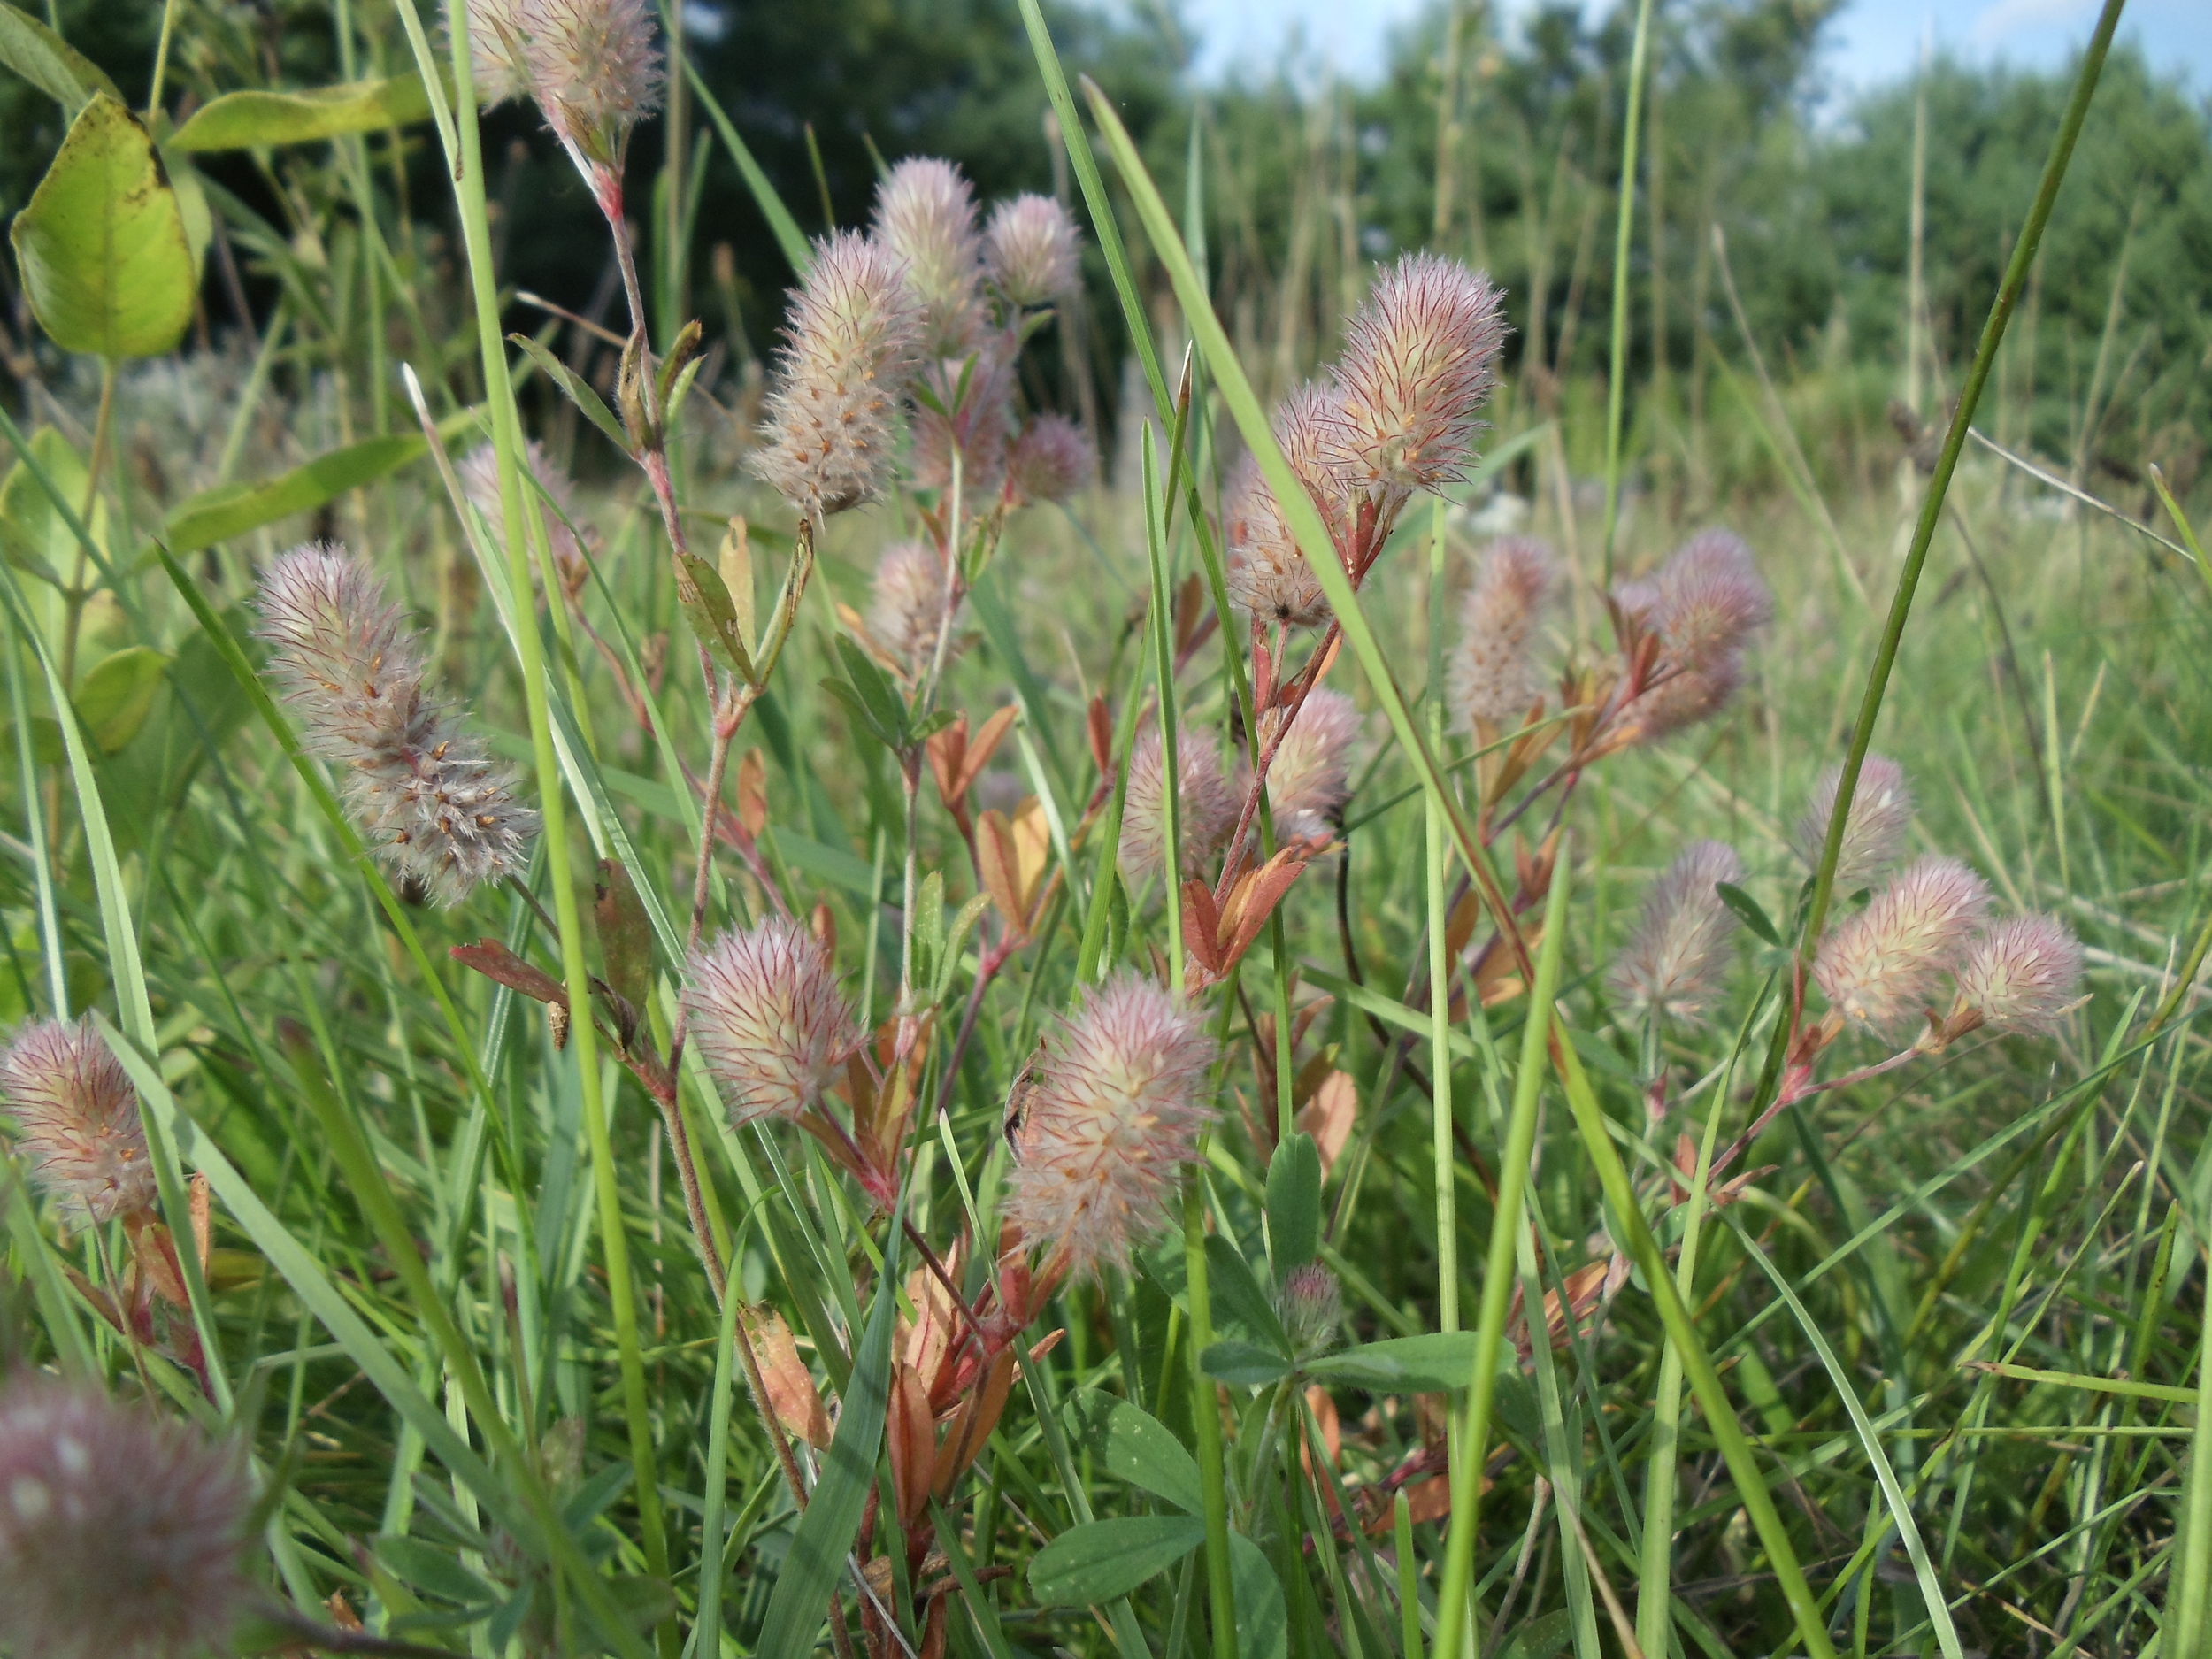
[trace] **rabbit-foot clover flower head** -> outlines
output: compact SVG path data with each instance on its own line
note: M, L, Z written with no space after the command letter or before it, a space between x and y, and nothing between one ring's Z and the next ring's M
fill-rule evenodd
M347 765L344 789L349 808L373 848L407 882L443 904L457 902L475 886L521 870L538 816L512 799L511 777L426 690L425 657L372 570L335 544L308 544L283 555L266 571L260 588L258 635L273 647L269 667L298 715L310 751Z
M1342 393L1343 423L1338 434L1344 460L1361 484L1398 490L1432 490L1465 475L1482 423L1478 413L1495 386L1497 361L1506 332L1502 291L1483 275L1430 253L1407 255L1380 275L1365 303L1347 326L1345 349L1335 376Z
M817 242L815 258L794 299L764 433L766 442L752 460L756 472L818 527L826 516L868 503L882 494L892 464L900 395L916 362L922 314L896 255L873 238L845 231Z
M157 1201L156 1184L134 1087L123 1068L88 1020L73 1024L42 1018L22 1026L0 1063L0 1089L30 1159L33 1181L96 1224L150 1209Z
M1079 281L1079 232L1064 209L1053 198L1025 193L996 205L984 230L983 257L990 280L1010 303L1021 309L1045 305L1074 291Z
M1247 456L1233 479L1224 518L1227 549L1226 585L1232 603L1252 616L1284 626L1317 625L1330 615L1329 604L1279 502L1254 460ZM1351 485L1340 463L1342 402L1338 389L1325 383L1310 383L1294 389L1278 404L1271 429L1294 476L1303 485L1340 554L1350 530L1346 502Z
M1294 720L1278 748L1268 772L1268 790L1278 841L1326 840L1333 833L1348 792L1353 746L1361 730L1361 717L1349 696L1324 688L1310 690ZM1272 709L1262 718L1263 742L1280 716Z
M2069 929L2050 916L2038 914L2007 919L1992 926L1974 944L1958 973L1956 997L1945 1029L1953 1037L1979 1026L1996 1032L2038 1033L2050 1030L2078 995L2083 971L2082 948Z
M1969 867L1955 858L1931 855L1915 862L1878 893L1867 907L1829 933L1816 957L1814 977L1837 1014L1846 1020L1878 1030L1892 1029L1919 1010L1939 976L1952 966L1982 920L1991 900L1986 884Z
M1617 607L1662 640L1653 684L1634 701L1632 717L1640 737L1652 740L1701 721L1724 707L1742 680L1742 656L1753 634L1772 618L1772 596L1745 542L1729 532L1708 530L1672 554L1651 580L1620 586L1614 595Z
M924 366L917 386L928 391L927 402L918 396L912 411L911 480L920 488L949 489L953 480L953 457L959 456L964 516L997 499L1004 485L1012 427L1012 400L1018 342L1009 334L987 336L966 357L937 360Z
M787 918L770 917L749 929L728 931L690 959L683 996L692 1036L734 1127L765 1115L793 1120L816 1104L836 1080L838 1070L864 1041L854 1011L840 987L827 950L815 935Z
M1727 967L1737 918L1716 892L1719 884L1740 880L1742 867L1736 851L1724 842L1709 840L1694 842L1678 856L1650 888L1635 929L1609 976L1616 995L1632 1010L1692 1025L1703 1023Z
M582 555L587 546L595 552L598 544L595 532L583 518L577 505L572 480L551 458L539 441L529 440L526 450L527 468L537 487L523 484L523 509L541 511L548 550L565 586L579 587L588 573ZM456 468L465 497L483 517L495 537L503 543L506 534L495 445L486 443L470 451ZM577 527L584 534L580 544Z
M1177 785L1181 876L1192 875L1222 845L1235 824L1240 807L1212 744L1186 730L1178 734L1179 765ZM1132 879L1162 871L1165 864L1165 772L1161 740L1156 726L1140 736L1130 758L1118 855L1119 866Z
M943 560L927 543L909 540L892 543L880 556L872 583L871 605L866 619L867 632L902 677L912 681L920 678L933 658L945 617L948 577Z
M1844 829L1835 875L1837 886L1847 891L1888 869L1900 856L1915 805L1901 764L1889 757L1870 754L1865 757ZM1795 848L1809 870L1818 870L1833 817L1843 768L1840 763L1824 772L1795 828Z
M1074 1276L1088 1276L1103 1264L1127 1265L1133 1244L1156 1235L1168 1225L1179 1166L1195 1157L1197 1135L1215 1115L1205 1095L1215 1046L1197 1017L1152 982L1125 973L1084 994L1081 1008L1048 1039L1024 1095L1003 1214L1026 1240L1051 1249Z
M984 267L972 186L952 163L933 157L910 157L897 164L878 187L872 225L875 235L904 266L906 279L922 309L923 355L933 358L964 356L973 346L982 321L979 289Z
M1033 419L1013 444L1007 460L1007 493L1012 506L1066 501L1089 482L1096 471L1096 454L1089 438L1078 423L1060 414L1042 414Z
M1274 1294L1276 1310L1294 1355L1303 1359L1325 1351L1335 1343L1343 1317L1341 1288L1335 1274L1319 1263L1309 1263L1290 1271Z
M1533 646L1545 609L1559 581L1559 566L1550 546L1535 537L1506 537L1493 544L1462 609L1462 641L1452 659L1448 688L1451 710L1460 730L1508 732L1517 727L1547 691L1544 678L1534 660Z
M478 104L486 108L530 95L534 80L529 59L529 43L534 33L532 0L471 0L467 6L472 82ZM445 0L444 35L449 42L453 34L453 0Z
M185 1424L158 1419L82 1386L25 1373L0 1391L0 1649L36 1659L193 1659L223 1647L254 1593L241 1560L255 1499L243 1460L234 1448L211 1444Z

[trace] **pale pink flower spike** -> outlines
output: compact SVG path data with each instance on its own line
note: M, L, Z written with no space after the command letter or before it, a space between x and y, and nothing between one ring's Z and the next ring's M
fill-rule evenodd
M1890 1031L1922 1010L1939 976L1955 964L1989 908L1990 892L1982 879L1957 859L1931 855L1918 860L1878 893L1867 907L1833 929L1823 941L1815 962L1814 977L1838 1015L1848 1022Z

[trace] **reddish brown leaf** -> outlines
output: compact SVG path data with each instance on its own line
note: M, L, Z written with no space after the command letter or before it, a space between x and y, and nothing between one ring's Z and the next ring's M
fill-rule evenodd
M787 1432L818 1448L826 1448L831 1441L831 1426L815 1384L797 1350L792 1333L780 1314L765 1307L741 1308L746 1339L762 1371L772 1410Z
M1332 1070L1322 1081L1312 1099L1295 1115L1295 1127L1314 1137L1325 1179L1349 1140L1357 1113L1358 1088L1354 1078L1340 1070Z
M485 938L475 944L450 948L449 956L465 965L535 1001L567 1009L568 1002L566 988L553 978L518 956L502 941Z
M1011 825L1004 814L988 810L977 820L974 843L979 878L992 902L1010 927L1025 933L1026 910L1023 903L1018 874L1019 857Z
M932 1489L936 1451L935 1424L929 1405L927 1386L911 1366L895 1364L887 1425L887 1450L899 1517L902 1525L910 1525L926 1504Z
M1018 710L1016 705L1009 704L1002 708L987 719L972 741L968 744L957 779L958 791L963 796L974 786L1017 718Z
M1015 1354L1010 1348L996 1354L979 1384L965 1395L938 1455L933 1490L940 1499L949 1499L956 1483L985 1444L1002 1414L1013 1379Z
M757 839L765 828L768 821L765 769L761 749L752 749L745 751L738 764L735 783L736 812L740 822L749 834Z
M1087 732L1094 761L1102 776L1110 776L1113 771L1110 718L1103 696L1094 695L1088 706L1087 716Z
M949 809L953 808L964 792L960 780L966 750L969 725L967 716L963 712L949 726L931 735L926 741L926 752L941 798Z

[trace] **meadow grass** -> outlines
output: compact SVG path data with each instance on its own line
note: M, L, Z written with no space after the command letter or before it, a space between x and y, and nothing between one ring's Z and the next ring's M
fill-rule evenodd
M917 1252L931 1249L966 1297L1006 1296L996 1236L1023 1076L1084 985L1118 965L1181 990L1185 914L1114 876L1133 740L1252 731L1253 667L1222 588L1221 483L1258 398L1224 370L1227 338L1154 341L1143 293L1107 245L1148 383L1134 487L1010 515L890 744L853 620L880 553L954 492L902 491L816 534L737 464L739 424L758 388L718 360L669 432L667 494L617 470L496 316L495 271L466 104L438 125L465 166L460 213L472 296L375 199L358 136L338 141L315 229L327 255L251 246L296 285L244 376L220 357L109 373L96 410L58 380L7 426L10 971L0 1017L88 1012L132 1075L181 1283L136 1337L100 1315L139 1237L81 1227L11 1164L4 1349L251 1447L266 1544L250 1553L276 1596L334 1650L804 1655L820 1641L933 1658L2198 1651L2212 1580L2212 1480L2199 1455L2208 1240L2200 995L2212 583L2177 518L2163 539L2073 506L2012 465L1967 446L1937 511L1910 458L1856 435L1878 371L1711 366L1707 421L1623 426L1604 386L1509 388L1482 447L1570 569L1543 655L1586 665L1610 647L1605 571L1636 576L1725 521L1775 597L1740 691L1716 719L1592 764L1562 816L1558 874L1532 876L1549 805L1491 844L1497 759L1441 719L1485 492L1409 513L1353 601L1330 683L1363 712L1341 828L1223 982L1196 991L1222 1116L1129 1270L1069 1279L1017 1344L972 1471L909 1502L917 1433L891 1356L950 1315ZM1703 1174L1773 1098L1813 872L1791 831L1818 775L1846 757L1901 574L1917 592L1859 746L1897 759L1914 787L1909 850L1970 864L2007 914L2047 911L2078 936L2084 999L2046 1035L1974 1035L1778 1117L1710 1204ZM296 710L263 690L256 583L311 531L385 572L431 641L444 687L546 814L526 873L427 907L366 855ZM864 1027L918 1047L890 1203L835 1148L779 1123L731 1124L695 1043L662 1099L609 1045L665 1054L680 999L695 874L710 933L776 907L826 940ZM304 457L413 430L386 316L407 318L426 427L501 457L496 512L448 494L434 455L189 544L191 487L263 472L206 432L268 431ZM1686 844L1717 837L1737 849L1745 914L1713 1018L1660 1029L1623 1008L1607 978L1652 880ZM677 524L772 634L779 580L813 562L766 687L742 709L718 798L736 814L703 872L701 788L719 734L667 551ZM1035 908L1015 926L921 762L931 710L1016 718L964 805L1025 829ZM1471 879L1535 900L1527 956L1453 1002ZM1292 1268L1317 1259L1344 1307L1334 1357L1263 1349ZM526 433L576 455L588 480L565 510L586 550L565 575L526 466ZM1128 159L1108 155L1140 253L1175 273L1179 228ZM534 969L527 995L449 953L495 941ZM554 983L635 1031L548 1016ZM1691 481L1624 492L1622 465ZM1108 175L1075 155L1078 190L1103 200Z

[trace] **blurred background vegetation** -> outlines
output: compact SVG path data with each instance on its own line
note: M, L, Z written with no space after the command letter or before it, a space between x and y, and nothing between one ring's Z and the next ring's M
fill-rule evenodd
M2035 73L1935 59L1922 74L1839 101L1826 93L1820 45L1842 0L1678 0L1660 7L1633 262L1629 416L1640 478L1690 512L1785 482L1735 397L1752 342L1782 388L1820 488L1852 490L1888 472L1899 449L1885 406L1901 396L1932 419L1972 341L2058 118L2070 67ZM1632 12L1548 4L1506 21L1481 0L1440 0L1393 38L1386 76L1363 87L1259 67L1213 86L1192 75L1190 35L1166 0L1133 8L1048 7L1064 58L1111 90L1171 199L1183 203L1194 155L1206 181L1197 209L1219 304L1263 380L1279 390L1326 357L1376 258L1429 244L1488 267L1509 293L1513 396L1559 415L1571 473L1599 471L1616 179ZM2186 499L2212 442L2212 329L2203 276L2212 266L2212 103L2124 47L2115 54L2003 364L1998 434L2139 514L2154 511L2143 470L2154 461ZM984 195L1068 188L1014 0L819 0L788 7L696 0L681 10L687 50L806 231L860 221L885 161L926 152L958 161ZM788 269L733 162L689 96L633 153L633 212L663 225L663 142L677 145L698 205L687 295L740 366L772 348ZM534 113L509 105L488 123L504 271L513 287L599 320L618 298L613 270L596 240L574 236L581 189ZM380 62L343 65L324 0L194 1L172 73L201 99L242 84L308 85L407 67L400 30L374 22L389 0L352 0ZM1101 266L1046 397L1090 414L1110 452L1125 350ZM137 96L152 58L159 6L65 0L52 9L66 35ZM20 207L62 134L52 101L9 76L0 83L0 213ZM214 182L281 234L315 190L298 162L209 157ZM265 318L284 279L263 259L207 288L214 331L241 308ZM427 130L416 129L400 198L444 215ZM1913 322L1916 139L1924 145L1924 288ZM449 262L452 239L430 224L420 255Z

